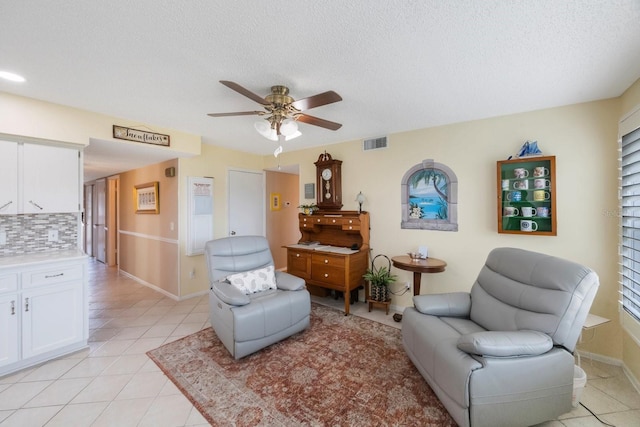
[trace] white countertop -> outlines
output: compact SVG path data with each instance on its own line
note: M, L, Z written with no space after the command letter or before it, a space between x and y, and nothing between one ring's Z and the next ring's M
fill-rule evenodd
M0 257L0 268L19 267L43 263L61 261L81 259L88 257L85 253L77 249L71 250L55 251L27 254L14 256Z

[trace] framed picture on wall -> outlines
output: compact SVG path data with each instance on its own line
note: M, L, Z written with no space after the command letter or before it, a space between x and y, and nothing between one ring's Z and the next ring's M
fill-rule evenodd
M152 182L134 186L134 205L136 210L135 214L159 214L159 181Z
M280 193L271 193L270 195L271 200L270 209L272 211L277 211L281 209L281 197Z

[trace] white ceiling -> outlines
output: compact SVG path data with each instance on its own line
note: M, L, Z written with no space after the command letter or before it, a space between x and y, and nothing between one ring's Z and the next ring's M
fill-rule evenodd
M283 144L287 151L433 126L620 96L640 75L640 0L339 0L258 1L176 0L44 1L0 0L0 69L21 73L28 81L22 84L0 81L2 91L201 135L203 142L259 154L271 154L278 144L259 136L253 128L254 116L211 118L206 113L257 110L259 105L222 85L218 80L231 80L260 95L268 95L271 85L286 84L295 100L334 89L344 101L310 110L309 114L344 124L337 132L300 123L303 136Z

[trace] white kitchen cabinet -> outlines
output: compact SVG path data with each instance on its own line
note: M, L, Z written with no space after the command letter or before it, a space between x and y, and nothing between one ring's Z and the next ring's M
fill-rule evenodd
M81 186L79 150L65 147L6 141L0 141L0 155L3 160L3 167L0 173L0 214L80 212L80 192Z
M83 288L77 283L66 284L46 287L34 291L22 292L22 328L23 332L22 353L22 358L28 358L67 346L82 340L83 336Z
M17 293L0 296L0 366L12 364L17 362L19 358L19 348L17 344L19 342L18 335L19 302Z
M18 213L18 144L14 142L0 141L0 159L2 159L2 167L0 167L0 214L8 214L10 215Z
M53 257L59 259L28 262L23 265L0 266L0 376L86 347L88 338L88 306L86 292L86 256L73 251L73 255L70 259L54 253ZM38 257L47 257L38 253Z
M79 151L74 149L32 144L24 144L23 149L23 213L41 213L74 212L79 212Z

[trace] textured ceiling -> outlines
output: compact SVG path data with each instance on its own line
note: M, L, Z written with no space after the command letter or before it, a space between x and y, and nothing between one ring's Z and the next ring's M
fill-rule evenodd
M260 95L267 95L271 85L286 84L296 100L332 89L340 94L344 101L310 110L309 114L344 124L335 132L301 123L302 136L283 145L287 151L445 124L608 98L618 96L640 77L640 0L455 0L248 1L180 0L40 1L0 0L0 70L12 70L28 78L26 84L0 82L2 91L201 135L203 142L261 154L272 153L278 144L260 137L253 128L254 116L211 118L206 113L260 109L259 105L217 82L229 79Z

